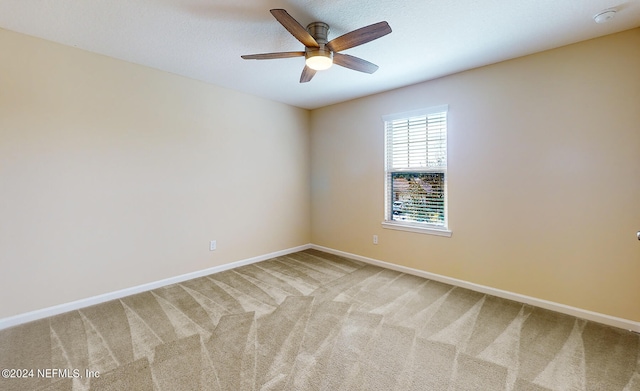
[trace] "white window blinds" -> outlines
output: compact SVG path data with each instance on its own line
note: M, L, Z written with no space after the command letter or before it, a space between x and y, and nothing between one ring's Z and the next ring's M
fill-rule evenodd
M446 168L447 162L446 144L447 112L443 111L428 114L385 121L387 141L387 170L394 170L436 168Z

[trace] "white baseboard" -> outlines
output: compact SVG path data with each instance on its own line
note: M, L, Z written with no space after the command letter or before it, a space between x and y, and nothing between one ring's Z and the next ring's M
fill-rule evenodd
M0 319L0 330L25 323L98 304L169 285L255 263L311 248L357 260L385 268L409 274L495 296L535 306L635 332L640 334L640 322L629 320L578 308L477 284L420 270L378 260L313 244L308 244L221 265L145 284L112 292L38 310L6 318Z
M221 265L194 272L181 275L145 284L75 301L5 318L0 319L0 330L21 324L29 322L102 303L112 300L155 289L165 286L208 275L251 264L311 248L310 244L304 245L279 251Z
M390 263L366 257L321 246L312 244L311 248L333 254L342 256L389 269L464 288L502 298L558 312L604 324L640 333L640 322L629 320L553 302L511 292L477 284L420 270Z

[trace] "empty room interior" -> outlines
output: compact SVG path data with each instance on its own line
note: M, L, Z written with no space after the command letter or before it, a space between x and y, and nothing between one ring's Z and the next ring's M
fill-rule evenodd
M43 6L0 0L0 388L8 390L601 390L640 391L640 2L595 0L523 5L501 0L481 6L473 2L357 2L270 1L243 7L222 0L88 4L70 0ZM425 132L425 164L401 163L399 144L408 145L414 131ZM335 62L327 71L310 69L314 49ZM269 61L247 61L242 54L290 52ZM311 35L311 44L302 40L295 20ZM307 24L328 25L328 39ZM355 29L370 25L373 39Z

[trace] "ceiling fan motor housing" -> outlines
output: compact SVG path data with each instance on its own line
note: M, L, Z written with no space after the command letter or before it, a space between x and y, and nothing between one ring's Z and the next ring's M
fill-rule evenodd
M325 46L328 40L329 25L323 22L312 22L307 26L307 30L314 39L315 39L319 46L318 48L312 47L305 47L305 58L315 57L319 56L328 58L332 60L333 58L333 53L330 49Z

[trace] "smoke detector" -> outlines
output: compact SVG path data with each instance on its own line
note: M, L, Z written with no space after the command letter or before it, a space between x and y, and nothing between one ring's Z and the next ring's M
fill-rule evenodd
M615 15L617 10L613 9L607 9L595 15L594 16L593 18L596 23L601 24L607 22L612 19Z

